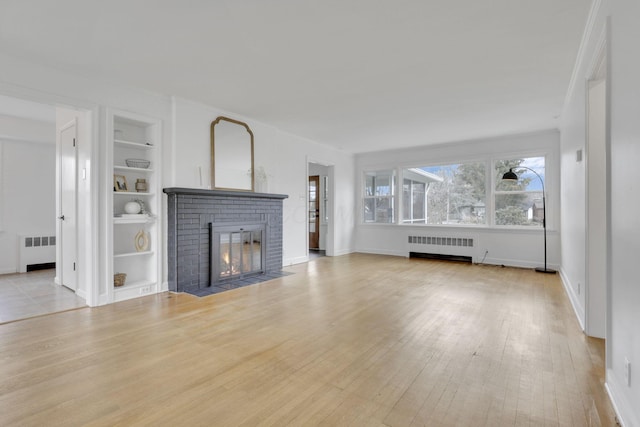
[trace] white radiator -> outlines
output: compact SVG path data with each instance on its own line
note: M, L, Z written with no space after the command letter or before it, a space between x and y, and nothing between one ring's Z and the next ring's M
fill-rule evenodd
M428 254L432 254L458 256L469 257L472 259L477 255L478 239L477 235L458 235L452 234L450 235L412 235L408 236L409 252Z
M55 264L56 256L56 237L52 233L48 235L18 235L18 272L23 273L31 270L34 266L38 266L44 264Z

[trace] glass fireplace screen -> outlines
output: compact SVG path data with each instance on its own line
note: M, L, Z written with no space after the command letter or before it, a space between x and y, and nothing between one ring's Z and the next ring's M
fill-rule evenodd
M263 270L263 231L259 225L255 227L244 227L233 230L217 230L214 228L212 243L214 246L211 251L212 255L212 280L213 282L255 273L261 273Z

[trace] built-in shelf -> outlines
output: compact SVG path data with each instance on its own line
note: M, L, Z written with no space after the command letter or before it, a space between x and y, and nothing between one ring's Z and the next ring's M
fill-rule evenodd
M146 196L153 195L152 193L146 192L132 192L126 191L128 192L122 191L113 191L114 195L119 195L126 196L124 195L132 196L136 195L137 196Z
M149 255L151 255L155 252L151 251L142 251L140 252L133 252L117 254L114 255L114 258L120 258L131 257Z
M155 221L155 217L151 217L147 216L148 217L130 218L114 217L113 220L114 224L118 225L119 224L139 224L152 223Z
M129 290L135 288L139 288L156 285L154 284L156 283L150 280L140 280L142 281L137 281L129 283L125 282L125 285L124 285L120 287L116 287L114 288L116 292L125 290Z
M130 172L149 173L153 172L153 169L147 168L138 168L125 166L115 165L113 170L119 170L127 172L127 171Z
M116 146L133 148L140 149L151 149L156 148L152 145L144 144L142 143L124 140L117 139L113 141Z

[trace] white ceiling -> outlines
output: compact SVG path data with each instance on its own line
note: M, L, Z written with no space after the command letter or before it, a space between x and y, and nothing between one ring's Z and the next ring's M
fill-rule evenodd
M1 0L0 5L0 51L24 59L161 93L192 99L269 124L298 135L352 152L362 152L556 128L589 10L591 0L136 0Z

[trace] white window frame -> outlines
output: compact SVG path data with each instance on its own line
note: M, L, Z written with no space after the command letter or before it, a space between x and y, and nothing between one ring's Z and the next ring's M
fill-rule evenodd
M516 152L492 156L490 166L491 203L490 207L491 213L491 220L490 227L498 229L531 230L542 230L543 226L519 225L500 225L496 224L496 213L495 209L496 203L495 197L499 194L522 194L541 193L541 190L503 191L496 191L497 180L500 178L496 176L496 164L500 161L522 158L524 159L540 157L544 158L545 164L544 173L545 205L546 223L547 229L550 229L550 224L553 224L554 212L550 206L551 194L553 194L553 185L550 193L548 182L550 174L555 181L554 173L550 173L550 156L548 152L531 152L521 153ZM554 202L551 202L552 207Z
M369 225L377 224L380 225L389 225L396 224L398 220L398 199L397 195L398 189L398 174L396 168L378 168L374 169L364 170L361 175L361 202L362 204L360 216L362 224ZM389 207L391 205L392 220L389 222L380 222L376 221L376 214L374 209L374 221L366 221L364 212L366 204L366 200L373 199L375 204L375 199L385 198L390 199ZM391 195L379 195L375 194L371 195L366 195L367 181L367 176L374 174L381 174L388 171L391 182L389 186ZM374 188L376 187L374 183Z

